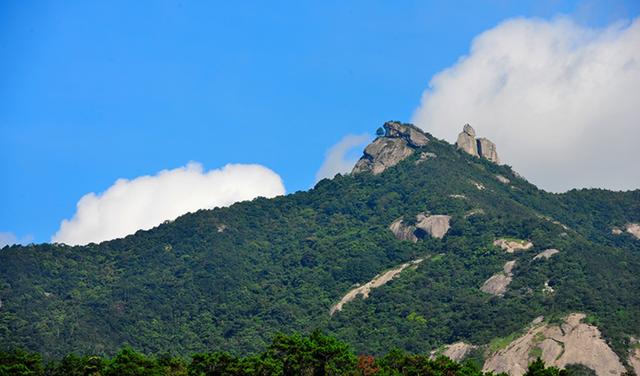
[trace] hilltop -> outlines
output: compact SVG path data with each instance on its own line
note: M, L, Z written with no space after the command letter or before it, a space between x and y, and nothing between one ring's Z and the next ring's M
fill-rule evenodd
M112 354L125 343L149 353L172 351L184 354L221 348L242 355L263 351L277 332L323 330L352 345L357 351L378 354L397 347L419 354L445 350L447 345L464 342L464 356L488 360L528 331L534 321L551 328L580 313L584 324L597 329L619 365L630 369L636 338L640 338L640 241L634 231L640 220L640 191L573 190L560 195L542 191L499 161L496 144L479 139L463 144L472 133L466 126L457 146L438 139L409 124L387 122L384 133L370 144L351 174L320 181L313 189L271 199L260 198L228 207L190 213L148 231L141 231L122 239L76 247L54 244L4 247L0 252L0 341L4 347L23 347L52 357L72 352Z

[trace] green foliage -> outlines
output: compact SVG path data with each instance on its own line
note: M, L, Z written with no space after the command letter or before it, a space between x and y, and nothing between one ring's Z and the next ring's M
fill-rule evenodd
M278 334L266 351L253 356L238 357L226 352L199 353L191 356L191 361L188 365L182 358L163 355L159 357L142 354L129 347L124 347L112 359L93 356L78 357L72 354L65 356L61 361L53 361L43 367L40 355L21 351L0 352L0 375L65 376L83 375L154 376L295 376L303 375L316 376L417 376L421 375L474 376L492 376L492 373L483 373L480 366L472 362L458 363L444 356L440 356L434 359L426 355L412 354L395 349L378 359L370 355L356 356L347 344L315 330L309 336ZM568 374L553 367L547 369L539 359L530 365L527 375L536 376L555 376ZM581 369L576 367L579 375L587 374Z
M463 154L447 143L432 138L426 146L396 166L379 175L361 174L322 180L311 190L272 199L261 198L228 207L199 211L121 239L78 247L55 244L4 247L0 252L0 348L39 351L45 359L58 358L71 352L115 356L122 363L91 363L89 358L67 359L69 369L89 366L103 373L124 363L148 369L135 353L115 354L124 342L145 353L173 352L182 356L225 348L229 368L237 357L265 352L277 333L306 332L321 329L349 344L359 353L386 354L394 347L420 354L460 340L482 345L520 331L537 316L558 317L578 310L591 316L620 356L627 355L626 337L640 337L636 318L640 316L640 243L628 234L612 235L611 227L640 221L640 192L611 192L600 190L576 190L561 194L545 193L518 176L507 166L500 166ZM443 239L423 238L416 243L397 241L387 227L400 216L411 222L418 212L452 215L451 228ZM367 300L357 298L331 317L329 308L356 284L366 283L381 272L409 261L428 256L415 270L407 269L394 280L372 291ZM478 290L482 283L511 260L517 260L512 281L504 297L495 297ZM493 240L504 237L532 241L534 248L509 255L492 245ZM551 247L561 251L547 260L531 261L537 253ZM416 165L422 151L438 155ZM269 368L275 365L257 358L252 366ZM546 281L556 291L550 295L541 293ZM494 178L497 173L512 180L507 186ZM480 183L487 188L479 191L472 182ZM206 358L203 364L219 361Z

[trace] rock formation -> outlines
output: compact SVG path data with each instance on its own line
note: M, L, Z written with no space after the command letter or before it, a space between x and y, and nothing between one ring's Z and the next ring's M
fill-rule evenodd
M341 311L344 305L353 300L358 296L362 296L363 299L367 299L371 290L384 285L399 275L404 270L408 267L413 266L417 267L417 265L424 261L424 258L420 258L403 264L393 269L385 271L385 272L374 277L374 278L363 285L355 288L351 290L341 298L341 300L330 308L330 315L333 315L336 311Z
M457 139L456 146L460 149L474 156L479 156L477 144L475 130L468 124L464 124L463 131L459 134Z
M473 350L478 347L461 341L448 345L444 346L444 349L440 351L439 350L435 350L430 353L430 358L433 359L440 355L443 355L457 362L463 361Z
M609 347L602 337L598 328L581 322L585 315L577 312L568 316L561 326L545 324L535 326L526 333L512 342L504 349L490 355L484 364L483 371L505 372L513 376L519 376L524 374L529 363L539 356L548 366L564 367L569 364L581 364L595 371L598 376L623 375L625 369L616 353Z
M512 253L519 250L527 250L533 247L533 243L524 240L512 239L498 239L493 242L493 246L498 246L508 253Z
M497 152L496 145L487 138L482 138L476 139L476 132L469 124L465 124L462 131L458 136L456 146L460 149L471 155L487 159L499 165L500 161Z
M559 252L559 250L555 249L547 249L538 254L532 259L534 260L541 259L543 258L548 259Z
M416 243L418 239L414 233L416 229L414 226L408 226L403 223L403 217L396 220L388 227L392 232L397 239L403 241L410 241Z
M511 181L507 178L501 175L495 175L496 179L502 183L505 184L509 184L510 182Z
M636 223L628 223L626 226L626 231L636 238L640 239L640 224Z
M508 286L512 280L513 276L512 270L516 263L515 259L514 261L505 262L505 264L503 267L503 271L495 274L487 280L486 280L481 288L481 291L497 296L503 296L506 291Z
M429 141L427 135L418 128L409 124L404 124L397 122L388 122L383 125L385 131L385 135L377 138L365 148L364 154L356 164L351 173L370 172L374 174L379 174L388 168L394 166L414 153L415 149L425 146Z
M399 218L389 225L389 229L398 240L410 241L416 243L419 237L423 237L425 235L440 239L447 233L450 227L450 221L451 217L447 215L429 215L426 213L419 213L416 217L416 226L407 225L403 222L403 218Z
M421 213L416 216L416 228L423 231L428 234L432 237L440 239L447 233L450 227L450 221L451 217L447 215L428 215L424 213Z
M477 141L478 150L478 154L483 158L487 159L499 165L500 161L497 152L495 144L486 138L479 138Z

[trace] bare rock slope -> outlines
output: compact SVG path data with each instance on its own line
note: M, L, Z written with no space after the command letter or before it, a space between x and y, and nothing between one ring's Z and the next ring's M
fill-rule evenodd
M425 259L420 258L403 264L399 266L378 275L363 285L355 288L346 293L340 300L339 302L333 305L330 309L330 315L332 315L336 312L342 310L343 306L354 299L358 296L362 296L364 299L368 298L370 291L384 285L399 275L404 270L408 267L419 264Z
M352 171L354 173L370 172L374 174L380 174L388 168L396 165L401 161L413 154L415 150L427 144L429 140L426 134L418 128L409 124L404 124L397 122L386 122L383 126L385 131L385 135L377 138L365 148L364 154L356 164Z
M603 339L601 333L597 327L581 322L586 315L579 313L573 313L567 317L562 325L539 324L531 328L523 335L512 342L505 348L489 356L483 367L483 371L505 372L513 376L519 376L525 374L528 364L539 356L546 364L561 367L571 364L581 364L595 371L598 376L608 376L621 375L626 371L618 357Z
M505 264L503 267L503 271L495 274L487 280L486 280L481 288L481 291L494 295L499 296L503 296L512 280L513 276L512 270L516 263L515 259L514 261L505 262Z

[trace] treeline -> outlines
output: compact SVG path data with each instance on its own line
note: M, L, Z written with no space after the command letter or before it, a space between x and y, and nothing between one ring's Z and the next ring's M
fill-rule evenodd
M192 355L190 361L169 355L147 356L128 347L124 347L112 358L91 355L82 357L72 354L66 356L60 360L44 363L40 355L19 350L0 352L0 376L85 376L89 375L112 376L172 376L277 375L301 375L318 376L341 375L365 376L418 375L476 376L493 375L492 373L483 373L480 365L471 361L464 363L457 363L446 357L442 356L432 359L427 355L410 354L399 350L392 350L384 356L378 358L368 355L356 355L349 346L333 337L315 331L308 336L294 335L277 335L267 350L257 355L245 357L238 357L226 352L200 353ZM548 376L571 375L566 371L552 367L547 369L539 359L529 366L528 376Z

